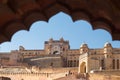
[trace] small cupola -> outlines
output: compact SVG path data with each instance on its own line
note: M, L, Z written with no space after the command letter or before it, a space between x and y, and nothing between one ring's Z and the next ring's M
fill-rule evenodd
M19 46L19 51L22 51L26 49L22 46Z
M107 47L112 47L111 43L107 42L104 44L104 48Z
M49 42L53 42L53 38L51 38L50 37Z
M82 43L80 47L81 48L87 48L85 47L89 48L88 47L86 43Z
M104 53L112 53L112 47L111 43L107 42L104 44Z
M89 49L86 43L82 43L82 45L80 47L80 54L86 53L90 50Z
M62 36L60 39L61 42L64 42L64 38Z

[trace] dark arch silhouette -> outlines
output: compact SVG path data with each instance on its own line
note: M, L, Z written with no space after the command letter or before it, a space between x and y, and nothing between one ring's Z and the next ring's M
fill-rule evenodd
M1 5L0 12L1 10L0 15L0 43L6 41L10 41L13 34L18 31L21 30L29 30L30 25L34 22L39 20L48 21L50 17L62 11L63 12L71 16L73 20L74 21L79 20L81 19L86 20L92 24L93 29L96 29L101 28L106 30L110 32L112 36L113 40L120 40L120 4L119 6L120 0L83 0L50 0L52 1L44 0L0 0L0 7Z
M57 54L58 52L59 51L54 51L53 54Z

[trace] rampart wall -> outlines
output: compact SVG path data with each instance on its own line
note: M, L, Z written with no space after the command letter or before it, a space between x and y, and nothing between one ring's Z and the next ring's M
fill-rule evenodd
M4 73L6 72L2 73L1 71L0 76L1 77L8 77L12 79L10 80L51 80L56 79L62 77L64 77L70 73L68 72L76 72L77 70L77 68L57 68L51 69L53 68L49 69L50 68L46 69L48 68L44 69L41 69L39 73L32 73L34 72L28 73L16 73L18 72L14 73Z
M65 72L61 73L0 73L0 77L8 77L12 79L10 80L51 80L56 78L63 77L67 74L68 74L68 72Z
M116 70L112 71L99 71L92 73L91 72L88 76L89 80L120 80L120 70Z

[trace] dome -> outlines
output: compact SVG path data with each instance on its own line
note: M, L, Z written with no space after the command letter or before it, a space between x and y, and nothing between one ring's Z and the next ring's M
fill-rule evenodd
M49 41L52 42L53 40L53 38L50 38Z
M88 47L86 43L82 43L80 47Z
M62 37L61 36L60 41L64 41L64 38Z
M107 42L104 44L104 47L108 47L111 46L111 43Z
M22 46L19 46L19 50L21 51L26 49Z

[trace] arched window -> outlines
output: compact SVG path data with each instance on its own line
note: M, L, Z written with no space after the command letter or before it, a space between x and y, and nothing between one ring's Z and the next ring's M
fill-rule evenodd
M75 59L73 65L74 63L74 67L76 67L76 61Z
M72 61L73 60L68 60L68 67L72 67L72 63L73 65Z
M77 60L77 68L79 65L79 60Z
M64 51L65 51L64 47L63 50Z
M103 58L101 61L101 65L102 69L105 69L104 60Z
M115 59L113 59L112 63L113 61L113 69L115 69Z
M50 65L51 66L53 67L53 62L51 62Z
M59 52L58 51L54 51L53 54L59 54Z
M119 59L117 59L117 69L119 69Z
M73 63L71 59L70 62L70 67L72 67Z
M67 60L67 67L69 67L69 60Z

